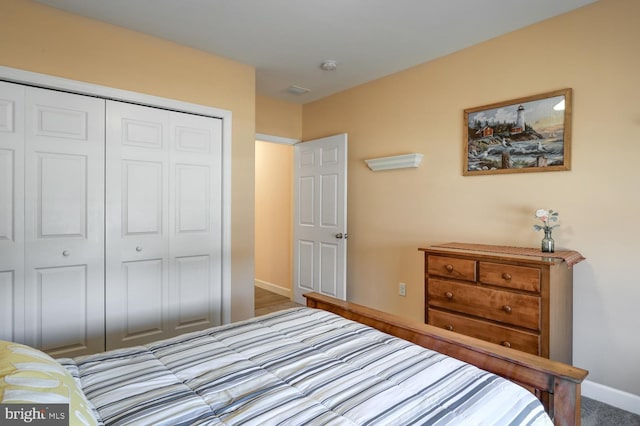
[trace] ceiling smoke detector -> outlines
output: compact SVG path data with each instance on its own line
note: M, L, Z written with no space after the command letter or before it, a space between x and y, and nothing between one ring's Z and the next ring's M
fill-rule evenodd
M334 60L327 60L323 62L322 62L320 66L321 69L325 71L334 71L337 67L337 62Z

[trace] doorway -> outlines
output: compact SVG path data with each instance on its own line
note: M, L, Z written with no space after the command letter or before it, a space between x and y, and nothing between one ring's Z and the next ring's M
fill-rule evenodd
M293 240L292 236L293 210L293 162L294 148L292 143L284 143L274 142L270 140L256 140L255 147L255 287L292 300L292 278Z
M303 293L313 291L346 300L346 250L347 228L346 220L347 134L340 134L310 141L294 146L297 141L285 143L279 138L264 140L257 138L255 152L255 286L289 298L295 302L304 304Z

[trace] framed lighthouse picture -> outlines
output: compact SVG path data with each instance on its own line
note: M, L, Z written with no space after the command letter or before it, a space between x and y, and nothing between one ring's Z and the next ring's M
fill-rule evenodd
M463 176L493 174L554 171L570 171L571 147L571 131L572 89L563 89L550 92L464 110L464 127Z

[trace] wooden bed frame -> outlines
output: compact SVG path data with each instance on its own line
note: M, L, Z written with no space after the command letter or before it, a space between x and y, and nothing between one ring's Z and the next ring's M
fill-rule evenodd
M343 317L369 326L391 335L407 340L426 348L440 352L501 376L517 383L532 391L541 401L555 425L580 425L580 413L581 383L587 375L588 371L565 364L512 349L428 325L407 320L400 317L377 310L315 293L305 293L308 307L320 309L334 313Z

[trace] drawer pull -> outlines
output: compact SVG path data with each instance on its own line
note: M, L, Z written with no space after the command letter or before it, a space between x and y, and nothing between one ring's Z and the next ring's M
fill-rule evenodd
M451 273L454 269L453 265L449 264L448 263L445 267L445 268L447 271L447 272Z
M501 344L501 345L505 347L510 348L512 347L510 342L506 341L502 341Z
M453 298L453 293L449 292L445 292L445 297L450 300L454 299Z
M508 281L512 279L512 278L511 274L507 273L503 273L502 276L503 279Z
M453 325L449 324L445 327L445 328L450 331L453 331L454 329Z
M501 308L507 313L511 313L512 311L512 310L511 306L507 305L505 305Z

